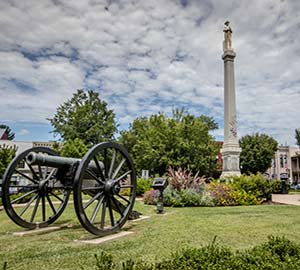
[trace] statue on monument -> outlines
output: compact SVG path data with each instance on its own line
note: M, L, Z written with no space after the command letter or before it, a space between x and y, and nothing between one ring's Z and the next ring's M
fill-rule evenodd
M230 26L229 25L230 22L228 21L227 20L224 24L223 33L224 31L223 51L224 49L224 51L228 50L232 50L232 30Z

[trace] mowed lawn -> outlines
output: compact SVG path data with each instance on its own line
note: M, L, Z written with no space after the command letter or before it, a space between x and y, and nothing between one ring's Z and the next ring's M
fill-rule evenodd
M130 258L137 260L144 260L148 261L159 260L184 247L198 247L211 243L214 237L217 236L217 241L223 245L237 249L245 249L266 241L269 235L284 236L300 244L300 206L272 205L231 207L217 207L211 208L207 207L191 208L166 208L166 215L156 215L154 206L147 206L140 202L136 202L135 209L151 218L140 221L127 223L124 229L135 233L116 240L99 245L81 244L73 240L84 239L90 239L94 237L83 229L79 224L71 202L63 214L55 224L68 224L73 226L54 232L37 235L15 236L10 233L24 230L16 225L6 216L5 211L0 211L0 270L6 260L8 269L94 269L96 260L94 254L100 254L103 250L112 254L115 261L123 261Z

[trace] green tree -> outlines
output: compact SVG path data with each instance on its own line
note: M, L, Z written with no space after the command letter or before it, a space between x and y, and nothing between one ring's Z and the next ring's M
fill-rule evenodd
M8 136L8 140L13 140L15 137L15 133L13 132L12 131L10 127L6 125L2 124L0 125L0 129L5 129Z
M131 125L128 131L121 131L120 143L123 143L133 157L137 170L149 169L152 174L164 174L169 166L176 168L180 167L192 169L194 171L199 171L201 175L210 175L216 170L216 164L215 160L219 149L218 145L214 143L213 139L209 132L212 127L217 127L217 125L211 118L196 117L183 110L175 110L172 117L168 117L163 114L155 114L149 117L143 117L135 119ZM210 119L210 124L205 120Z
M0 177L1 179L7 167L11 161L14 157L16 153L17 149L14 145L14 147L8 146L4 144L5 145L0 146Z
M296 143L300 148L300 127L299 129L295 129L295 135Z
M242 149L240 156L241 173L249 174L263 173L271 166L271 162L277 149L278 145L277 141L271 137L265 134L257 133L253 135L247 135L241 138L239 142Z
M67 140L63 145L59 152L60 152L60 155L66 157L78 158L82 158L88 150L89 149L87 145L86 146L82 139L77 138L74 140Z
M73 95L71 99L65 102L57 108L57 111L53 118L48 119L53 127L54 128L52 132L57 135L58 133L64 141L73 140L77 138L81 139L86 144L96 144L103 141L111 140L114 134L117 130L115 119L115 115L113 111L108 109L105 101L100 100L98 93L91 90L87 91L82 90L78 90Z

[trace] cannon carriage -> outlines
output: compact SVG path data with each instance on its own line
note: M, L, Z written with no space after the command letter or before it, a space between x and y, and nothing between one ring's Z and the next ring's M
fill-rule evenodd
M17 224L25 228L32 229L45 227L53 223L64 211L72 191L75 211L78 218L83 227L92 234L103 236L120 230L128 218L134 204L136 187L136 176L132 160L124 147L114 142L105 142L94 146L80 159L61 157L53 150L45 147L34 147L23 152L14 158L5 171L2 187L2 199L4 208L9 217Z

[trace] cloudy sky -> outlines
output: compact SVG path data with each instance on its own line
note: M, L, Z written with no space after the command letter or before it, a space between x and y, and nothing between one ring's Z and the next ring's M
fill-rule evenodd
M0 122L9 125L16 134L16 140L52 140L51 127L46 119L53 116L58 106L71 97L72 93L81 88L96 90L115 112L121 129L125 129L134 118L160 112L171 113L172 109L184 107L197 116L203 114L214 117L221 128L214 133L216 139L223 140L223 62L221 58L223 34L222 29L225 20L230 20L233 31L233 46L236 52L235 68L238 121L238 129L239 137L256 132L266 133L273 136L282 144L294 144L294 129L300 127L300 17L300 0L256 0L252 1L246 0L146 0L109 0L71 1L51 0L13 1L0 1Z

